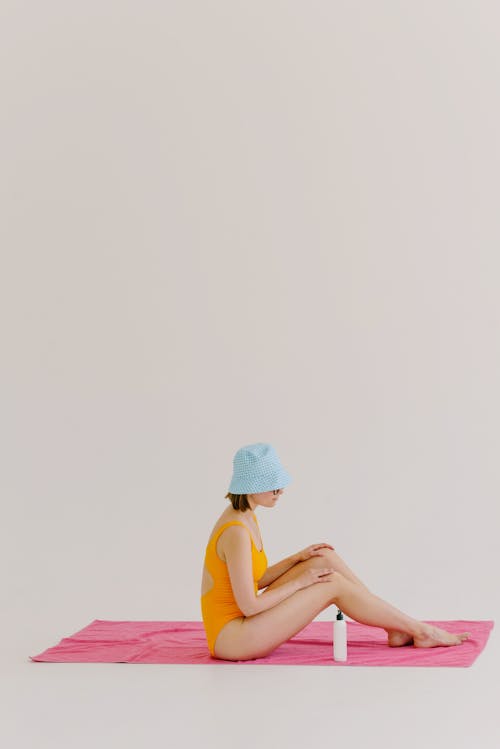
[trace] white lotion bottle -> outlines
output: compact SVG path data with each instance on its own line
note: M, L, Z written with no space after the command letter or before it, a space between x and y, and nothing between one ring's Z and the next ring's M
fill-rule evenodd
M347 626L341 610L338 609L337 617L333 624L333 658L337 661L347 661Z

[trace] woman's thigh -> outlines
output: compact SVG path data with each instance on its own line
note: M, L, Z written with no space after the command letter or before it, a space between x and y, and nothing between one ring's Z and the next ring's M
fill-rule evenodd
M215 657L231 660L243 660L264 657L299 632L321 612L330 605L339 594L344 578L340 573L334 572L328 576L328 580L310 585L297 591L279 603L255 615L228 623L219 634L215 646ZM309 566L325 566L324 560L322 565L318 565L316 557L296 565L266 588L260 597L264 598L268 590L278 586L278 579L282 584L291 578L290 573L295 570L295 576Z

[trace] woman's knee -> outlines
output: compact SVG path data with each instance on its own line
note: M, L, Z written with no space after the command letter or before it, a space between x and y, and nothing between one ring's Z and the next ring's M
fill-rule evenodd
M323 549L320 555L316 555L309 558L306 562L307 566L318 567L335 567L335 562L337 558L336 552L329 549Z
M340 592L340 588L344 588L345 584L350 581L339 570L338 572L336 563L335 552L326 549L323 554L314 556L302 563L301 562L303 569L310 568L330 568L332 572L322 577L322 584L330 583L334 588L336 592Z
M342 592L349 583L348 579L340 572L336 570L334 570L322 579L326 580L329 584L330 583L336 595Z

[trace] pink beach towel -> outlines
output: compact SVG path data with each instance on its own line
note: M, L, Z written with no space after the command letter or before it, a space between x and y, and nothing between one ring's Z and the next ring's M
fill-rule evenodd
M36 656L30 656L32 661L56 662L180 664L207 664L290 665L466 667L471 666L486 645L494 620L478 621L460 620L427 622L454 633L471 632L470 638L459 645L430 648L416 648L412 645L395 648L387 646L387 633L382 629L347 620L347 662L333 661L333 621L313 621L296 635L278 647L268 656L251 660L231 661L212 658L208 650L203 623L199 621L113 621L96 619L83 629Z

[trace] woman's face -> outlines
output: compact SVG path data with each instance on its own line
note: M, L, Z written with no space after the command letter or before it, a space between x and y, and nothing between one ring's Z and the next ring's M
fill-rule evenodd
M285 489L282 488L272 491L263 492L247 495L248 499L250 505L252 510L257 506L272 507L276 504L284 490Z

